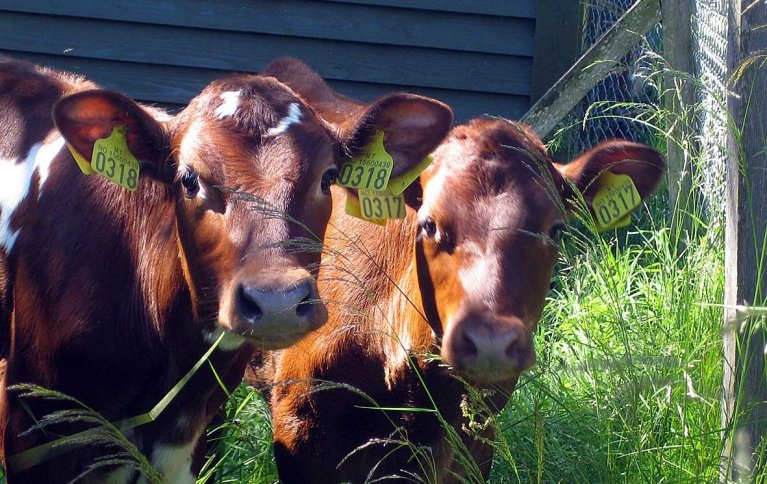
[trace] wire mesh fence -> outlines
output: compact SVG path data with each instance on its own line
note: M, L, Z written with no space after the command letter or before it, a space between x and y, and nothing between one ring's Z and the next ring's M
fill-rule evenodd
M700 188L711 222L717 225L724 225L725 171L727 152L726 140L728 127L726 99L728 70L727 61L727 38L728 27L727 0L695 0L695 10L693 22L694 44L693 48L696 71L696 77L700 80L697 91L698 110L697 125L698 141L702 163L699 169Z
M572 127L563 131L557 150L563 157L571 157L592 147L602 140L613 138L623 138L663 147L667 140L655 138L664 135L646 123L650 112L661 103L662 88L658 84L660 77L656 74L662 69L663 37L662 25L657 25L616 66L613 73L595 86L560 125ZM698 165L695 179L703 204L706 218L715 225L723 224L727 119L726 100L727 50L727 0L694 0L693 47L697 78L695 119L687 120L694 125ZM583 0L582 52L590 47L634 4L636 0Z
M659 25L647 35L644 41L631 50L614 68L612 73L590 90L581 102L564 121L563 126L573 126L565 132L559 151L566 156L571 157L592 147L605 139L618 138L650 143L654 132L640 120L647 106L658 102L659 92L651 77L654 61L654 54L660 47L661 36ZM635 0L584 0L584 18L581 35L581 49L584 53L593 44L622 16Z

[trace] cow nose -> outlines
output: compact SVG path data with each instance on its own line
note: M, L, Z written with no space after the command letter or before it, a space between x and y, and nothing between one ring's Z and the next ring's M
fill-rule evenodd
M262 275L247 281L242 281L234 288L234 308L235 312L231 327L233 331L247 338L254 340L263 346L273 349L290 345L307 333L323 324L327 319L327 311L320 299L315 279L307 272L303 272L304 277L296 277L295 273Z
M530 333L520 320L513 318L484 318L468 318L458 322L447 332L443 341L443 358L459 372L473 380L488 383L506 380L517 377L522 371L532 366L535 360L535 354Z
M298 318L305 318L310 314L313 303L312 296L316 291L312 279L304 279L286 288L249 284L241 284L237 293L238 307L242 316L252 323L256 323L263 318L270 315L293 316L293 311Z

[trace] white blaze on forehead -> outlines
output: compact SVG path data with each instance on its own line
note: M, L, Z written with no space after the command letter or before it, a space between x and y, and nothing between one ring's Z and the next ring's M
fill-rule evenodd
M64 144L64 139L60 137L49 143L38 143L32 146L24 160L19 163L14 159L0 159L0 245L6 252L10 253L19 234L19 230L12 230L10 226L12 216L18 207L28 195L31 185L31 181L36 169L39 170L40 179L38 188L40 195L50 170L50 164Z
M233 116L236 112L239 106L239 101L242 91L238 90L239 91L228 91L220 94L219 96L223 103L217 107L214 114L219 120L228 117Z
M274 136L283 133L292 125L300 122L302 115L300 107L298 103L291 103L289 106L287 115L281 119L277 126L269 129L266 134L269 136Z

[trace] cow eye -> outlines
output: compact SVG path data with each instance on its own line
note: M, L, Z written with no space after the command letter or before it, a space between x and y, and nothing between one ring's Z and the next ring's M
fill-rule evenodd
M431 238L435 235L437 231L437 227L435 221L430 217L423 219L419 224L421 233L426 237Z
M561 233L565 230L566 226L565 223L560 221L554 224L551 228L549 232L549 237L553 240L558 242L561 237Z
M198 192L200 187L198 174L194 170L190 170L181 175L181 183L185 190L187 196L194 196Z
M321 189L324 194L329 194L331 185L335 182L336 178L337 178L338 172L337 168L331 167L324 172L322 176L321 183Z

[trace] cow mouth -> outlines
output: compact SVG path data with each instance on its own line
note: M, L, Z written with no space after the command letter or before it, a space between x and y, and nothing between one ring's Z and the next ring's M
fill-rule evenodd
M305 330L301 330L292 332L264 335L253 334L253 330L237 331L233 330L222 325L218 325L213 331L209 331L205 333L205 338L208 342L213 343L220 339L218 343L217 349L221 351L232 351L237 350L244 344L264 350L279 350L287 348L295 344L309 333Z
M516 382L523 371L479 371L471 369L466 369L454 366L451 366L452 371L458 376L473 384L482 385L488 385L501 384L509 382Z
M245 334L241 336L251 345L264 350L277 350L284 349L293 345L302 339L308 332L302 331L303 332L287 333L287 334L260 336Z

